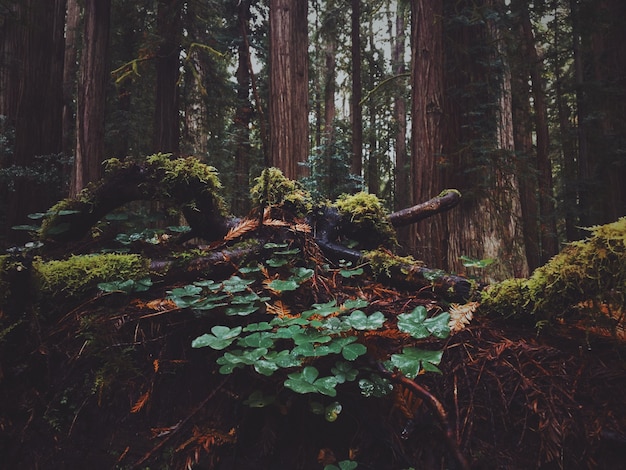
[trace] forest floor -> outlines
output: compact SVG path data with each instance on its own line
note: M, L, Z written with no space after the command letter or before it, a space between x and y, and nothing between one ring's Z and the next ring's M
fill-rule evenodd
M185 282L155 283L147 292L129 294L93 292L78 299L50 299L0 339L0 453L3 468L62 469L190 468L227 470L355 468L364 469L461 469L445 440L447 431L472 469L626 468L625 452L626 444L626 343L617 337L558 323L541 331L509 320L476 315L462 330L444 339L430 338L421 342L422 347L444 350L439 373L419 374L414 381L443 405L447 423L425 397L398 383L386 397L364 397L355 380L340 385L336 397L294 393L283 386L284 374L260 375L248 366L223 376L216 361L223 351L191 347L192 341L215 325L215 317L194 315L191 310L177 307L167 295ZM418 304L431 308L440 302L428 292L412 292L385 286L371 279L343 277L336 271L317 271L314 278L280 301L292 313L332 298L366 298L369 311L381 311L389 321ZM406 339L387 327L362 334L370 356L384 357L400 349ZM333 422L312 411L319 402L324 406L335 400L343 406ZM257 398L272 395L271 402Z
M11 352L4 347L0 388L0 450L4 468L62 469L81 468L318 469L351 461L366 469L459 468L446 449L443 427L438 415L410 389L397 385L391 395L381 398L364 398L356 387L346 383L337 397L344 408L335 423L311 412L311 397L286 392L276 377L264 377L248 369L221 376L216 365L217 351L190 348L191 340L209 328L209 323L173 307L164 295L169 285L140 296L98 295L71 308L61 319L38 324L39 338L32 337L33 324L11 332ZM444 350L440 374L424 374L415 379L441 402L447 412L456 443L472 468L490 469L571 468L626 468L626 345L617 339L567 327L553 327L539 335L534 329L503 320L477 317L463 330L445 340L432 340ZM387 317L421 299L374 283L359 287ZM266 407L243 403L259 390L276 394L278 399ZM102 343L95 353L89 342L95 338Z

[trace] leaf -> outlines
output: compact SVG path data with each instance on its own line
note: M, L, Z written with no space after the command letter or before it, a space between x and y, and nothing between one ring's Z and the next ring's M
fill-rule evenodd
M301 283L313 277L314 273L313 269L306 268L302 267L296 267L291 269L291 270L295 277L298 282Z
M321 393L332 397L336 396L335 386L337 385L337 379L333 376L318 378L319 372L314 366L307 366L301 371L290 374L288 374L288 378L284 383L285 386L298 393L306 394L307 393Z
M267 285L272 290L279 292L288 291L293 291L297 289L299 285L295 280L291 279L287 280L274 280Z
M243 329L244 332L267 331L271 330L274 328L267 322L260 322L258 323L253 323L246 325Z
M428 330L431 334L437 338L443 339L448 337L450 333L449 322L450 318L450 314L447 312L443 312L438 315L434 317L428 319L424 321L424 325Z
M200 348L208 346L214 349L219 350L225 349L227 347L238 337L243 328L239 326L231 329L231 328L224 326L217 325L211 328L211 332L198 337L192 341L192 348Z
M312 309L302 312L301 315L304 318L308 318L313 315L319 315L323 317L339 312L340 308L337 307L336 300L332 300L328 302L323 304L313 304Z
M326 421L331 422L336 421L338 417L342 410L342 405L338 402L334 402L326 406L324 410L324 414Z
M460 256L463 266L467 267L478 268L484 268L490 265L495 262L495 258L488 258L480 260L467 257L468 256Z
M402 354L393 354L390 359L392 364L400 370L408 379L414 379L422 370L441 373L437 366L440 362L444 351L436 351L422 350L411 347L403 348Z
M368 397L374 397L379 398L388 395L393 389L393 385L387 379L375 374L371 374L369 379L363 379L359 380L359 387L363 396Z
M254 283L254 280L245 280L235 275L229 278L222 283L224 291L232 294L244 291L246 290L248 285Z
M271 348L274 344L274 337L273 333L263 332L255 332L245 337L239 339L237 344L241 346L255 348Z
M405 313L398 315L398 321L397 325L399 330L409 334L417 339L422 339L430 336L430 333L424 324L424 321L427 316L427 312L426 308L422 306L418 306L409 313Z
M345 301L343 305L344 309L358 309L367 307L370 303L366 300L361 298L356 298L358 299L350 299Z
M343 361L338 361L335 365L331 370L331 371L335 376L339 384L348 381L350 382L355 380L358 374L358 370L353 367L351 363Z
M359 357L367 352L367 349L365 345L358 343L354 343L346 346L341 351L344 358L349 361L352 361Z
M356 276L362 275L364 271L363 268L357 268L355 269L348 270L342 269L340 271L340 275L345 278L350 278Z
M31 225L16 225L11 227L12 230L21 231L37 231L41 228L39 226Z
M235 305L227 308L225 314L231 316L246 316L251 314L257 311L260 307L250 304L243 305Z
M266 259L266 264L271 267L277 268L280 267L287 265L289 262L289 260L280 258L271 258L267 260Z
M267 249L284 248L288 247L288 244L286 243L282 243L278 244L278 243L269 242L265 244L264 244L263 248Z
M381 312L376 312L369 316L366 315L363 311L359 310L354 310L345 320L348 325L357 330L375 330L379 328L383 325L386 320L384 316Z

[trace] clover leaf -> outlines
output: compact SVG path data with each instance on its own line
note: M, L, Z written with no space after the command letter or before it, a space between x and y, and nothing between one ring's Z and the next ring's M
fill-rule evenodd
M211 333L207 333L198 337L192 341L192 347L195 348L210 347L217 350L221 350L227 347L238 337L242 330L240 326L231 328L225 326L217 325L211 328Z
M417 348L408 347L403 349L402 354L393 354L391 357L391 363L401 371L407 378L412 379L416 377L422 370L427 371L441 373L441 371L436 367L440 362L444 351L437 351L421 350Z

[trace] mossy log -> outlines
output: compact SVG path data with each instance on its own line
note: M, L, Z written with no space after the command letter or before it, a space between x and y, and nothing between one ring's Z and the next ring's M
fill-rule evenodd
M492 285L483 291L481 311L534 322L550 321L557 318L579 317L581 312L587 318L605 318L616 327L620 320L623 324L623 313L626 309L626 218L621 218L614 223L590 228L591 236L584 240L573 242L568 245L545 265L535 270L529 279L509 279L497 284ZM615 319L609 314L616 311ZM608 311L609 316L599 314Z
M453 301L468 300L473 287L467 279L424 267L413 259L396 257L391 252L397 245L394 226L406 225L452 208L458 204L461 194L455 190L447 190L431 200L413 207L388 215L378 197L365 193L341 196L334 204L315 207L309 194L295 182L287 179L276 169L264 170L251 192L260 219L268 207L277 208L284 217L305 217L313 228L315 241L330 260L337 262L341 260L366 266L370 274L387 283L417 290L432 289L436 294ZM222 239L240 220L227 215L224 202L219 194L221 186L215 169L201 163L194 157L174 159L164 154L156 154L142 161L129 160L124 162L114 159L107 161L107 173L103 180L86 188L77 198L62 201L47 212L40 233L42 239L63 242L80 240L88 234L93 226L110 212L132 201L139 200L170 200L178 205L191 228L187 238L196 237L212 242ZM218 251L216 257L201 255L180 268L176 262L162 261L159 266L175 270L182 279L199 275L207 263L221 258ZM353 242L354 248L344 246L345 241ZM388 249L373 255L369 250Z
M224 201L217 192L221 187L216 170L192 157L172 159L167 154L156 154L141 162L131 160L124 162L114 159L107 161L107 175L99 182L89 186L81 192L77 198L64 200L50 209L44 219L40 234L40 238L60 242L76 241L85 237L94 225L112 211L128 203L139 200L168 200L178 204L192 230L187 238L198 236L208 241L216 240L224 236L234 221L227 217Z

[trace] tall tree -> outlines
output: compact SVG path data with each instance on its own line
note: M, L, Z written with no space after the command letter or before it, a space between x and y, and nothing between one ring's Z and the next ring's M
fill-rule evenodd
M177 155L180 149L180 118L179 114L180 100L178 86L180 71L180 52L182 36L182 15L183 0L159 0L157 14L157 34L159 42L156 58L156 98L153 134L153 151L158 152L165 152Z
M351 111L352 145L352 159L351 170L353 174L360 177L362 174L362 165L363 155L362 151L363 141L363 129L361 99L362 95L361 64L361 0L351 0L351 75L352 79L351 94L351 103L350 107Z
M70 194L74 196L90 182L98 180L101 175L101 163L104 157L105 110L106 98L106 86L109 75L108 54L111 0L84 0L83 37L78 86L77 106L76 143L75 159L70 190Z
M236 144L235 155L235 193L233 209L236 214L243 214L249 210L248 186L249 180L251 150L250 141L250 125L253 115L252 104L250 100L251 86L251 54L249 40L250 0L241 0L237 8L237 16L241 35L237 49L238 66L236 71L237 87L237 107L234 124Z
M305 173L304 165L298 165L305 162L309 153L308 126L308 2L304 1L292 2L288 0L270 0L270 94L269 103L270 143L271 164L281 169L287 178L296 179Z
M411 66L412 94L411 111L412 119L411 142L411 166L413 201L417 202L429 200L442 190L443 176L441 163L443 143L444 71L443 42L443 3L439 0L419 0L411 3L412 7L411 40L412 59ZM428 254L428 258L432 265L444 267L446 235L442 217L436 216L426 224L416 224L413 228L411 248L424 257Z
M580 34L580 53L578 57L580 95L578 115L579 125L583 125L581 140L581 207L582 223L587 226L611 221L626 213L626 194L623 183L626 173L624 154L626 146L626 77L626 54L622 47L617 46L626 39L626 4L617 0L603 0L599 1L581 0L573 5L577 26L574 34Z
M5 130L11 129L14 135L11 152L0 156L0 167L16 169L18 176L11 183L12 189L3 184L2 197L6 203L7 237L11 240L21 239L16 232L10 230L11 226L25 223L25 218L28 213L45 210L59 194L48 186L49 182L27 177L35 173L45 177L55 170L57 156L62 150L62 116L63 100L62 85L63 73L65 0L41 2L30 0L4 1L0 14L0 115L6 116Z
M552 166L549 153L549 135L546 97L542 68L542 61L537 52L533 27L531 22L528 3L516 0L512 2L512 9L518 14L525 45L524 50L527 54L525 58L529 68L529 76L531 82L535 124L534 128L536 143L536 163L538 178L538 190L540 225L540 263L545 263L558 252L558 241L557 237L552 174Z
M493 258L499 262L489 269L489 278L501 278L513 275L522 275L527 271L522 249L518 239L519 203L516 199L517 191L511 162L512 138L510 97L500 50L495 5L488 0L478 2L438 2L424 0L414 3L412 36L413 66L412 158L414 162L415 201L425 200L448 188L458 188L464 196L459 209L418 225L418 255L430 265L459 272L464 270L461 261L463 256L475 258Z

